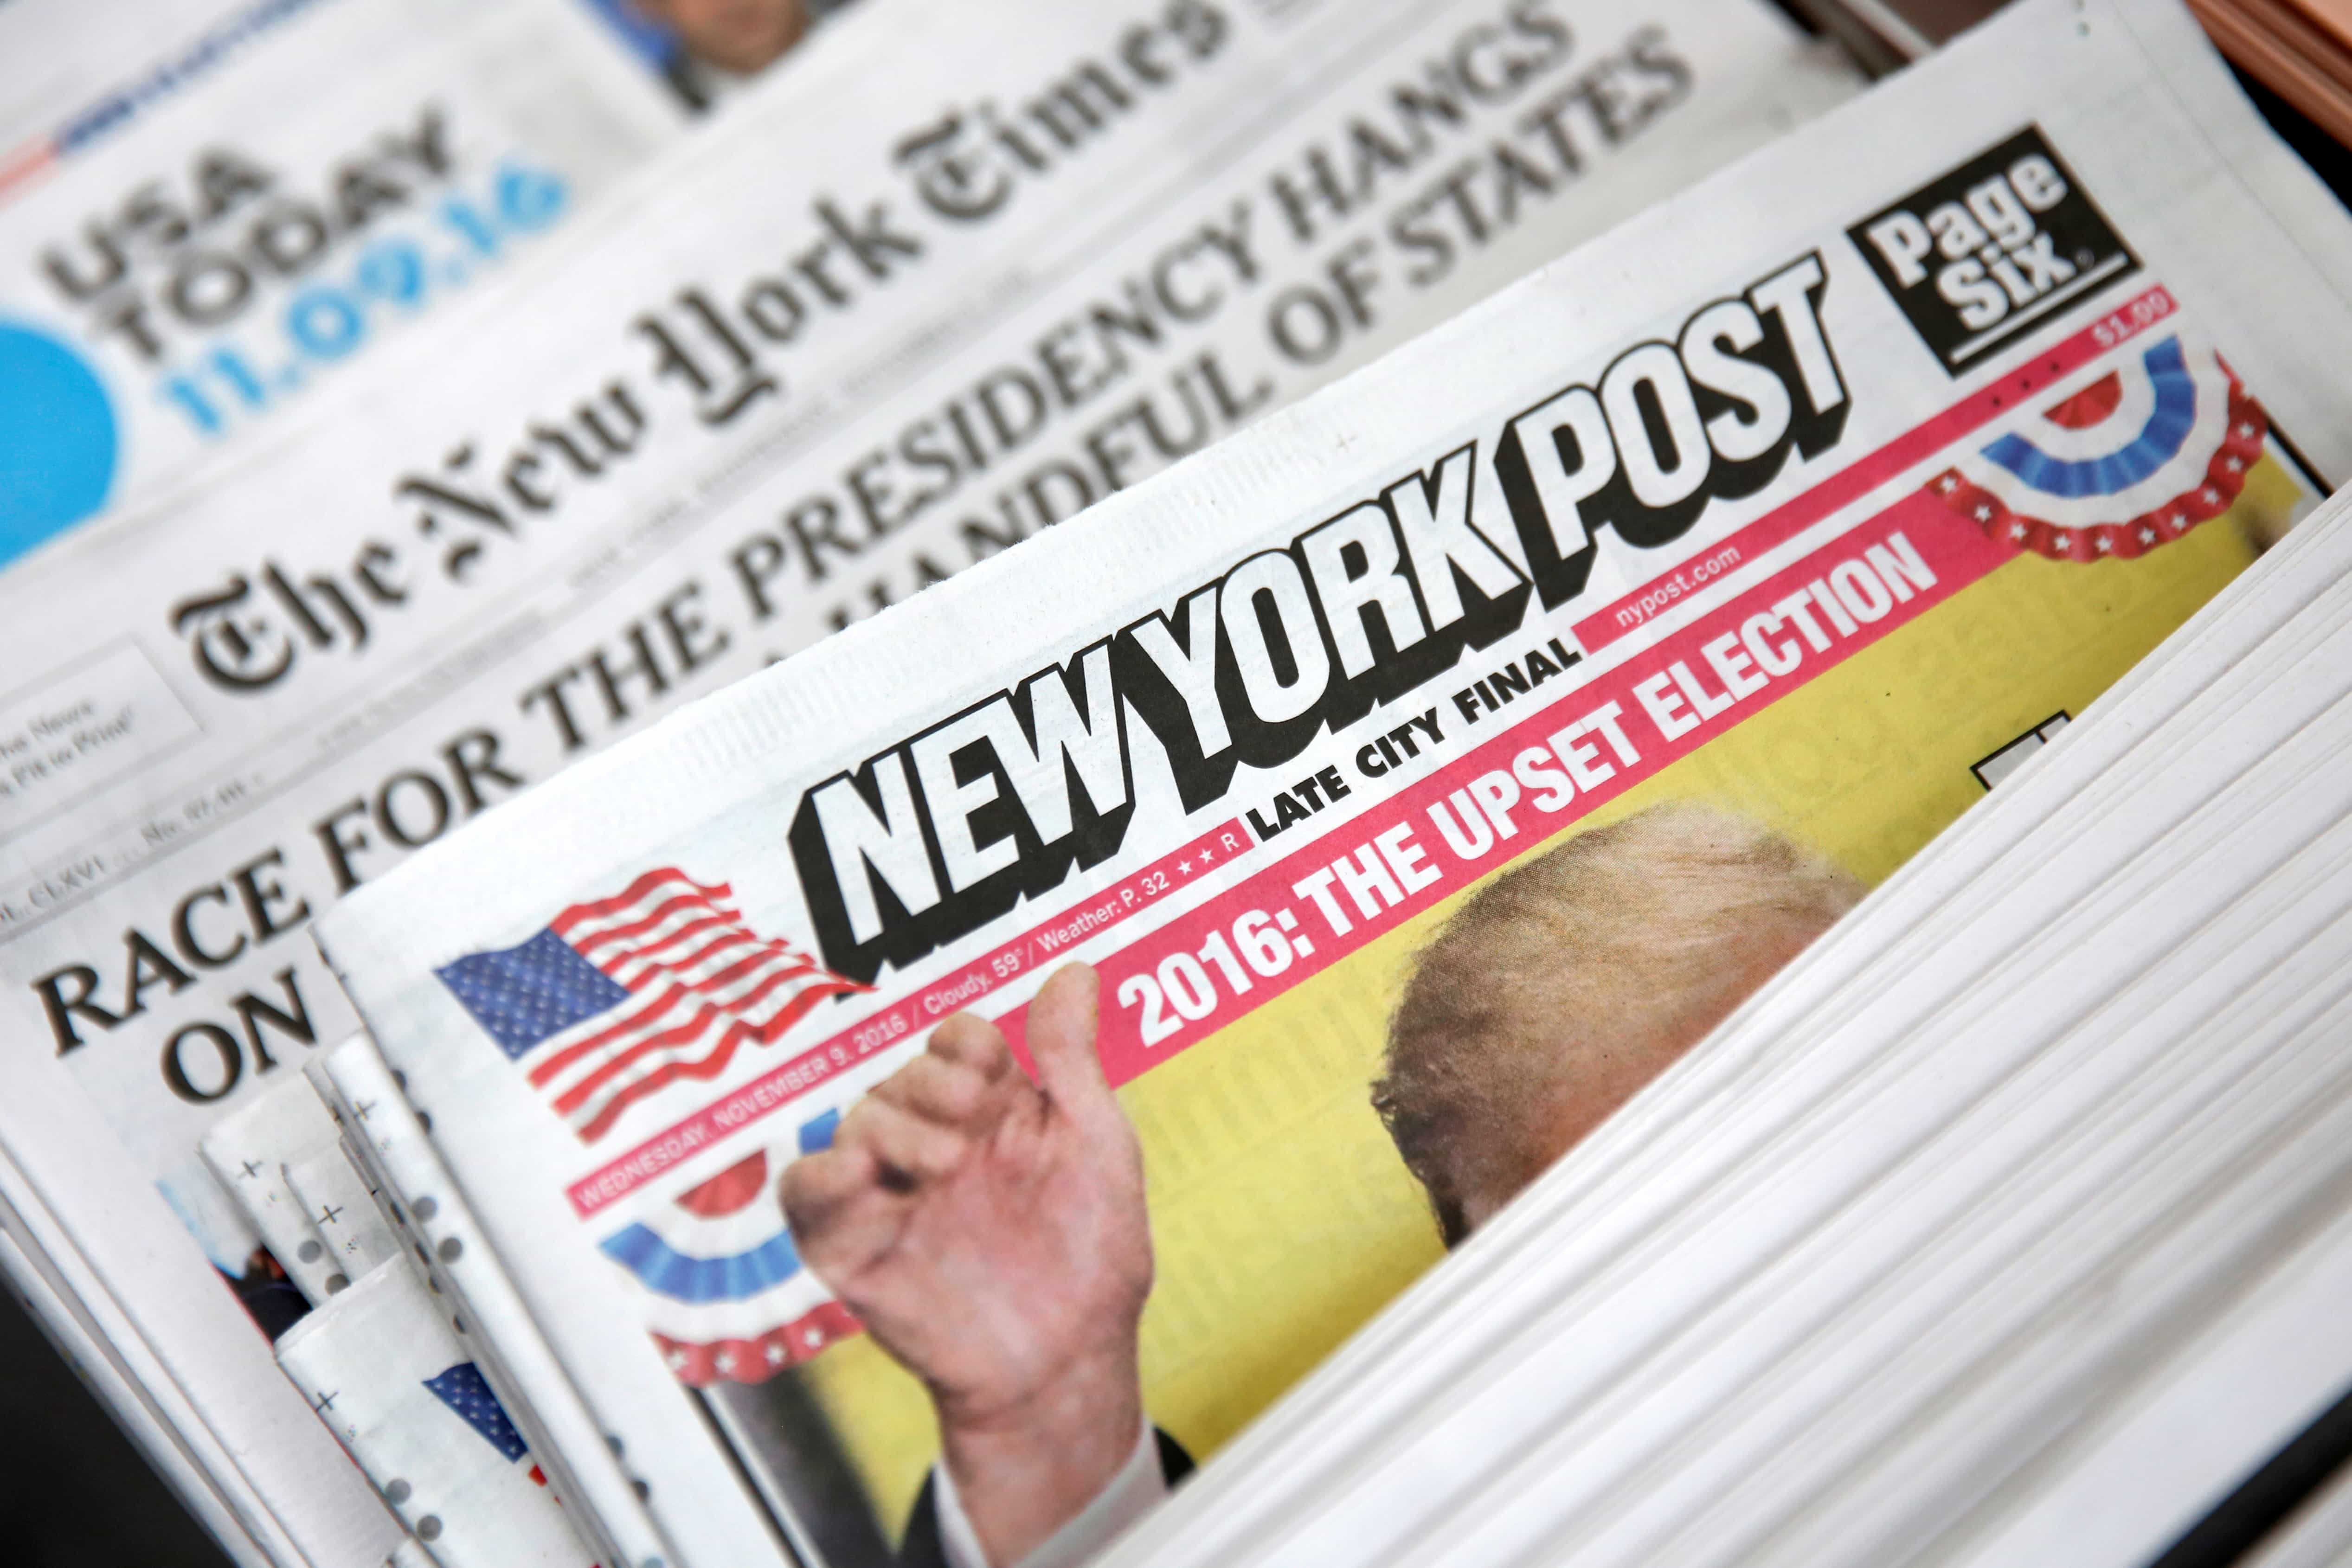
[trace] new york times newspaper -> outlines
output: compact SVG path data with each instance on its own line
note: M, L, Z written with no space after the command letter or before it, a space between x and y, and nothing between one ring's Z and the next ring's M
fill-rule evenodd
M568 227L590 197L682 132L681 114L575 1L268 0L238 6L148 5L89 13L40 0L0 14L0 563L238 445L333 378L373 360L385 338L439 317Z
M354 1529L383 1516L278 1373L219 1277L266 1292L278 1273L194 1155L204 1131L349 1030L354 1017L301 933L308 919L426 843L656 716L1000 550L1307 391L1852 90L1779 13L1751 0L1661 0L1630 10L1574 0L1328 5L1156 0L1118 7L876 0L845 13L687 144L578 216L565 240L473 296L430 305L445 321L370 350L371 364L194 481L20 563L0 584L9 685L0 696L0 1016L12 1050L0 1111L13 1204L210 1421L278 1506ZM467 242L436 231L426 274Z
M682 1552L733 1550L707 1501L731 1457L754 1474L813 1402L865 1489L876 1533L963 1563L1076 1551L1117 1531L1589 1131L2236 574L2352 463L2352 406L2332 365L2352 340L2345 216L2257 123L2179 10L2134 3L2026 5L1962 46L1605 237L1352 378L929 595L712 698L372 883L326 916L319 936L571 1372L643 1474Z

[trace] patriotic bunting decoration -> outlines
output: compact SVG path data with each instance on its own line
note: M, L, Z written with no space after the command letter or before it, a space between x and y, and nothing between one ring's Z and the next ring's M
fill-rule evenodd
M436 970L437 976L585 1142L601 1139L628 1107L677 1081L717 1079L744 1042L771 1045L825 998L871 989L830 972L790 942L758 935L731 904L729 885L705 886L672 867L641 875L618 895L565 908L543 930L511 948L467 955Z
M676 1376L698 1388L722 1382L757 1383L860 1330L858 1323L802 1264L777 1199L774 1179L792 1152L761 1151L602 1239L599 1248L639 1286L652 1335ZM793 1153L826 1147L840 1113L831 1110L800 1128Z
M2068 394L2017 420L2002 433L1928 481L1927 491L2000 542L2057 560L2134 559L2227 511L2237 500L2269 435L2266 415L2216 352L2189 346L2178 333L2080 381Z

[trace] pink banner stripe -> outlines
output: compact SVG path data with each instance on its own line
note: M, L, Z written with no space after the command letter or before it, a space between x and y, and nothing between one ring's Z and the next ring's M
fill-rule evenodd
M1382 805L1296 849L1114 958L1105 959L1100 1050L1110 1082L1121 1085L1328 967L1511 859L1974 583L2013 555L1924 495L1914 493L1636 658L1585 685L1565 687L1549 705ZM1777 661L1798 660L1783 676L1768 675L1746 651L1743 627L1819 583L1830 594L1850 563L1870 574L1868 551L1897 539L1916 548L1935 579L1866 622L1848 613L1852 632L1840 631L1824 609L1806 606L1829 647L1812 647L1791 615L1756 637ZM1479 811L1494 843L1474 857L1452 848L1432 809L1461 826L1464 803L1477 812L1475 784L1499 799L1517 763L1529 761L1572 783L1553 741L1583 721L1583 731L1567 742L1591 783L1543 811L1532 804L1543 792L1521 786L1503 825ZM1200 1017L1186 1017L1175 1005L1176 983L1192 987L1184 1002L1198 1010L1202 980L1212 993ZM1691 727L1666 736L1643 692L1675 721ZM1159 1038L1144 1040L1154 989L1160 994ZM1610 734L1612 726L1636 754L1630 762ZM1725 675L1726 665L1748 693L1738 697ZM1018 1039L1024 1020L1002 1020ZM1370 910L1347 885L1364 889ZM1323 900L1347 923L1340 931Z
M2176 303L2158 284L2004 376L1727 536L1722 544L1704 553L1712 560L1729 551L1737 561L1758 557L2021 405L2024 400L2173 314ZM1654 580L1574 624L1573 634L1586 652L1595 653L1646 624L1683 595L1657 600L1662 586L1676 580L1672 574Z

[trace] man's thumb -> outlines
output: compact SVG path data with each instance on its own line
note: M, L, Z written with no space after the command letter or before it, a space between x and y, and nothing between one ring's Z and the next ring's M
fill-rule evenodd
M1097 1050L1099 976L1090 966L1074 962L1052 973L1025 1012L1025 1037L1042 1088L1055 1103L1074 1114L1087 1115L1111 1099Z

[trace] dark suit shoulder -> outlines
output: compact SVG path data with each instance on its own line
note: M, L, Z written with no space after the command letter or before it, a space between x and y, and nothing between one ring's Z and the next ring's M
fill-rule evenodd
M936 1495L936 1470L928 1474L911 1510L898 1556L898 1568L949 1568L939 1523ZM1188 1451L1165 1430L1155 1426L1154 1433L1162 1475L1171 1489L1197 1468Z

